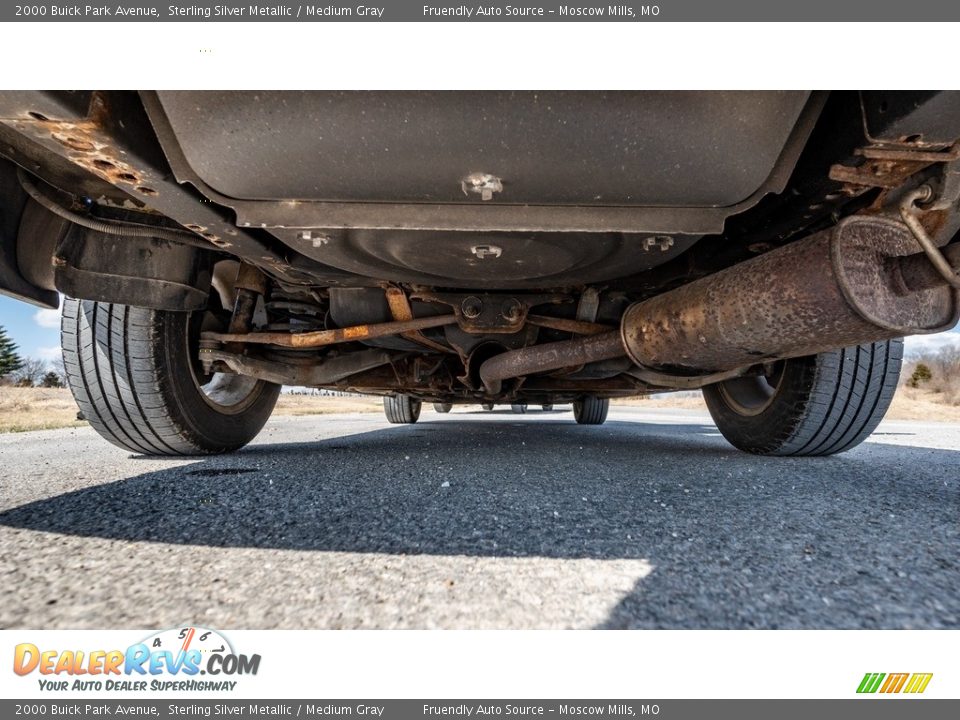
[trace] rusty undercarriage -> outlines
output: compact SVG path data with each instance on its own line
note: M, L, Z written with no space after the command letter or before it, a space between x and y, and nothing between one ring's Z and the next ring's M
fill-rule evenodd
M702 388L721 431L740 448L763 454L827 454L855 446L879 423L897 382L900 337L951 329L960 316L960 242L960 92L410 93L0 92L1 291L53 308L65 294L64 353L72 388L85 413L105 438L148 455L227 451L250 441L268 416L280 384L383 394L389 420L414 423L425 400L444 412L457 403L574 404L579 423L602 423L610 397Z

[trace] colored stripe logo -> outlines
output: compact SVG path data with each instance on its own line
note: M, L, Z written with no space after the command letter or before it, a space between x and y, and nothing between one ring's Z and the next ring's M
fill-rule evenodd
M933 673L871 673L867 672L864 676L856 691L859 694L871 694L875 693L888 694L904 693L909 694L919 694L924 692L933 677Z

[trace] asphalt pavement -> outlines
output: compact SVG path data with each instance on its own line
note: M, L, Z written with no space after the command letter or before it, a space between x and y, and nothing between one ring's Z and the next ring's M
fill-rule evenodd
M0 628L166 628L189 622L220 629L251 628L960 628L960 425L886 421L864 446L834 458L770 459L750 457L729 447L706 416L693 411L615 408L601 427L577 426L568 408L517 415L463 407L441 416L426 408L418 425L393 427L377 414L273 418L254 444L232 456L162 459L135 456L110 445L87 428L0 435Z

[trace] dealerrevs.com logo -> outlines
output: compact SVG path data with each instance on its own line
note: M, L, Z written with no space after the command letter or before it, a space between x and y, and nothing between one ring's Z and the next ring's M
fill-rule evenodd
M924 692L932 679L933 673L868 673L864 675L856 691L859 694L871 694L875 693L888 694L919 694Z
M13 669L18 676L36 675L41 691L233 691L237 684L236 676L257 675L262 656L237 653L230 642L218 631L197 627L185 627L162 631L129 646L124 650L115 649L109 650L47 649L28 642L15 645Z

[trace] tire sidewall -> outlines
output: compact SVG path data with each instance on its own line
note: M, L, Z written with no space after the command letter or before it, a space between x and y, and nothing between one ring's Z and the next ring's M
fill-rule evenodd
M811 389L816 381L816 357L812 356L792 359L786 362L780 383L766 407L754 414L743 414L730 404L726 395L718 385L703 387L703 396L709 411L722 435L735 447L748 452L763 454L773 454L790 439L805 415L806 407L810 400Z

